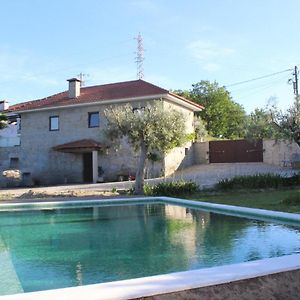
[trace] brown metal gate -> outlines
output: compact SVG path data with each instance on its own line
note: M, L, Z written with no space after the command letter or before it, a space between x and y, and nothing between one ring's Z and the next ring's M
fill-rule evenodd
M232 141L228 140L229 141L213 141L209 142L209 159L210 163L227 163L250 162L263 162L263 145L262 140L257 140L259 141L252 142L245 140L236 140Z

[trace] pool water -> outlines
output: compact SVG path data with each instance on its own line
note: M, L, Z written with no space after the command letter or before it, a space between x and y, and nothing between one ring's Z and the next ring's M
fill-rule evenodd
M0 295L10 294L98 283L202 268L242 262L291 254L300 253L300 227L225 215L196 209L166 204L142 204L138 205L98 206L83 208L71 208L0 212Z

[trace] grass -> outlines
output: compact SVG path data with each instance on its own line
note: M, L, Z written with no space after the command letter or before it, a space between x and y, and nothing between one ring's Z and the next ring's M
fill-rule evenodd
M224 204L272 210L296 213L300 213L300 186L291 188L267 189L252 190L254 189L242 190L220 191L200 192L191 194L187 194L179 197L193 200L197 200L207 202ZM90 191L60 191L56 192L36 191L32 191L22 194L14 194L12 189L10 194L4 193L0 193L0 200L9 200L36 199L37 201L42 198L44 199L58 197L76 197L80 198L89 197L95 197L100 198L110 196L117 196L118 194L106 192Z
M201 192L191 195L187 195L183 198L194 200L197 200L205 202L224 204L264 209L295 213L300 213L300 201L294 200L300 198L300 187L295 187L287 189L267 190L241 190L237 191L217 192ZM292 201L288 199L294 199Z

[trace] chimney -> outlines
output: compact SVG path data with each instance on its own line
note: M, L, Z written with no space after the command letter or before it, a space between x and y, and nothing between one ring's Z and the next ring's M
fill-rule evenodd
M0 112L1 112L8 109L9 107L9 102L5 100L1 100L3 101L0 101Z
M81 80L80 80L76 78L72 78L67 80L69 82L69 86L68 95L70 99L72 98L76 98L80 96L80 86Z

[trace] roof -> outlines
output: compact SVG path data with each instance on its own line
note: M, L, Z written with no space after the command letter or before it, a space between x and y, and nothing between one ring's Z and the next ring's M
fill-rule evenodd
M103 146L99 143L96 141L92 139L81 139L83 140L79 140L63 144L59 145L56 146L52 148L54 150L64 152L82 152L86 151L99 150L103 148Z
M160 96L164 94L172 96L189 104L194 106L196 110L202 110L203 106L197 104L191 101L170 92L169 91L142 80L136 80L130 81L87 87L81 87L80 94L77 98L69 99L68 90L42 99L30 101L13 105L8 108L7 112L21 112L31 110L45 109L47 108L65 106L72 106L77 104L92 103L101 103L101 101L105 101L125 99L131 99L150 96Z

